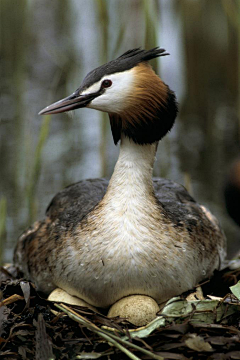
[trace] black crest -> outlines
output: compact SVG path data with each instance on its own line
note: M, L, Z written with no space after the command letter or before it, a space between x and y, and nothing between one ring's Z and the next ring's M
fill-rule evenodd
M80 87L77 91L82 91L95 83L101 79L105 75L109 75L118 72L122 72L130 69L134 67L138 64L142 62L148 61L156 57L169 55L165 50L161 48L156 47L150 50L142 50L139 48L129 50L122 55L116 59L109 62L95 69L87 74Z

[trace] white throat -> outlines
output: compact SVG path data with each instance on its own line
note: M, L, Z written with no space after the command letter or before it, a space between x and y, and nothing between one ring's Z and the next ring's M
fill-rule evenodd
M157 143L144 145L137 144L128 138L122 135L120 149L119 157L114 170L112 177L111 177L105 199L115 204L115 206L125 206L129 208L131 204L137 206L136 201L140 202L152 199L153 191L152 174L156 151L157 147Z

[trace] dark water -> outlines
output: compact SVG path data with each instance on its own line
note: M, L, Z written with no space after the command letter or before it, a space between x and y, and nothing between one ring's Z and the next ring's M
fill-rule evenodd
M196 199L208 207L220 220L228 236L230 255L239 248L238 228L228 217L224 206L222 190L228 168L232 160L239 155L239 123L238 119L239 103L238 79L239 67L239 10L237 2L225 0L186 0L178 1L172 0L152 1L56 0L48 1L0 0L0 13L1 45L0 52L1 87L0 98L0 222L2 261L11 261L13 248L18 236L33 220L43 217L45 209L52 196L65 186L84 178L104 176L110 177L119 151L113 144L107 118L96 111L86 109L78 110L71 114L56 115L46 119L37 115L42 108L76 90L87 72L131 48L140 46L148 48L158 45L165 48L172 55L153 62L164 81L176 92L180 106L180 112L175 127L159 146L154 175L166 177L188 186Z

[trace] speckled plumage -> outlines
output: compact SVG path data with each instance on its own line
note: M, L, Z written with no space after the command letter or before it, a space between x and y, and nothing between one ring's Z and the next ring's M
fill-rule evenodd
M121 58L90 73L78 90L71 96L44 109L40 114L61 112L83 106L109 112L115 143L121 138L119 157L110 181L102 179L86 180L70 186L56 195L48 207L45 220L36 223L20 237L15 251L14 262L27 278L35 282L39 290L48 293L57 286L97 307L108 307L124 296L136 294L152 296L158 303L192 288L200 281L212 275L215 269L219 268L225 253L225 237L214 217L194 201L184 188L168 180L158 179L151 180L158 141L172 128L177 112L177 106L174 94L152 70L146 61L164 53L162 49L154 49L149 51L134 50L128 52ZM103 85L106 79L108 85L105 89ZM113 75L109 70L113 65ZM107 69L105 76L103 69Z

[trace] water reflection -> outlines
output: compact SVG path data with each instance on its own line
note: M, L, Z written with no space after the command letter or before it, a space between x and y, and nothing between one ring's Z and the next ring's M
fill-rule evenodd
M230 240L235 241L238 229L227 216L223 203L222 186L229 163L238 154L239 148L237 110L238 85L236 76L238 69L237 38L238 24L234 19L234 2L211 0L186 0L178 1L172 0L146 1L142 0L94 1L74 0L70 2L65 0L48 2L3 0L0 4L1 12L1 79L0 166L1 170L0 185L0 211L5 261L11 261L13 247L18 236L32 220L43 217L45 209L52 196L64 186L84 178L103 176L110 176L119 151L113 144L108 121L95 111L86 109L78 110L72 114L55 115L50 119L49 128L37 114L39 110L73 92L80 84L83 78L89 70L133 47L140 46L149 48L156 45L164 47L171 53L170 57L163 58L155 62L165 82L175 89L180 103L180 115L173 130L159 145L155 173L183 184L186 177L190 180L194 196L213 211L221 220ZM40 138L40 133L48 132L45 140ZM7 216L4 215L7 206Z

